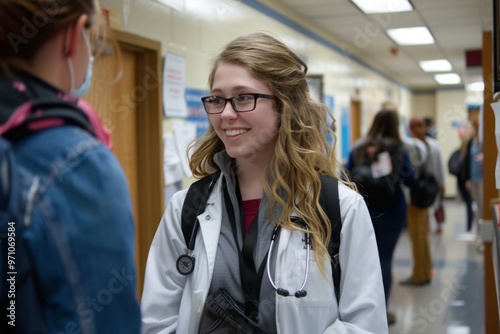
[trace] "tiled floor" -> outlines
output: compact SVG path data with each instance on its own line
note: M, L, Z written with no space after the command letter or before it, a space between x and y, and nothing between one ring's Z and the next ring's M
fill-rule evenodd
M397 282L410 276L412 265L411 246L406 229L402 233L396 249L393 267L394 282L389 305L389 309L397 315L397 322L390 327L390 334L484 334L483 275L483 254L477 250L474 241L475 235L465 233L465 209L463 204L457 200L445 200L446 219L442 235L429 234L433 264L435 273L431 284L421 287L414 287L400 286ZM434 232L435 222L431 220L431 228Z

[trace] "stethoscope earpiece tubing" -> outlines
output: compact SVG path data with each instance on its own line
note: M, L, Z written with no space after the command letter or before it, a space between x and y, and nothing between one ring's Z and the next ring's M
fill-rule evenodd
M311 243L308 225L304 223L302 219L293 217L292 222L300 222L301 224L307 232L304 233L304 240L306 248L306 265L304 277L303 281L299 289L292 295L290 293L287 289L281 288L276 285L271 276L270 269L270 264L272 251L274 244L281 229L281 225L276 225L272 232L270 244L266 262L266 269L268 278L270 283L278 295L286 297L291 296L295 296L297 298L301 298L306 296L307 292L304 288L307 282L309 270Z

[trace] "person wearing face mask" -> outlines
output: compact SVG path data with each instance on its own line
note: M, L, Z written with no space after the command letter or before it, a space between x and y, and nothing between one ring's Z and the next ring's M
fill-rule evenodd
M436 139L438 133L434 119L431 117L427 116L423 118L423 119L426 129L426 135L429 137Z
M25 253L22 262L30 268L26 271L14 273L16 292L16 326L0 327L0 332L35 333L138 333L140 329L140 311L136 296L136 278L134 259L134 224L130 197L125 176L111 149L110 134L92 108L80 98L90 89L93 59L93 36L97 34L103 39L106 26L97 0L46 0L42 1L22 0L1 0L0 5L0 131L2 139L10 142L17 164L20 188L19 221L14 222L18 227L23 226L16 235L16 249ZM6 326L7 322L2 311L2 326Z

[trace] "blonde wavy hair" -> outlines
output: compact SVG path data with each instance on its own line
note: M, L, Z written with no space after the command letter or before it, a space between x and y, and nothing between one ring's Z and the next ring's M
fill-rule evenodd
M312 99L306 78L307 66L303 60L281 41L265 33L259 32L236 38L228 44L215 59L209 77L209 86L212 87L215 71L221 62L236 64L245 68L254 76L268 85L277 100L275 106L280 122L274 154L267 169L267 178L263 186L265 193L270 202L268 214L271 223L278 224L287 229L299 230L303 229L290 221L291 214L295 211L306 221L311 235L317 261L323 274L325 274L324 262L329 256L327 248L332 230L328 218L318 201L321 187L320 174L330 175L338 179L337 170L344 171L334 156L334 148L329 145L325 136L330 133L336 139L334 132L327 122L329 111L325 105ZM201 178L210 174L219 169L213 159L215 154L224 150L224 146L211 125L207 133L192 143L193 153L190 159L190 167L195 177ZM278 206L283 209L280 216L273 217L273 213L278 211L271 209Z

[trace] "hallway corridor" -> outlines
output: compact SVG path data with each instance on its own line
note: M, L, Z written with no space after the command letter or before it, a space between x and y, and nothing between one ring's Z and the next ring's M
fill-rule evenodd
M445 200L446 220L443 226L443 232L440 236L434 234L435 222L431 220L431 232L429 238L434 271L434 275L431 284L420 287L400 286L398 282L410 276L412 268L411 244L405 228L398 242L393 263L393 287L388 309L396 314L397 322L390 327L390 334L484 334L483 274L483 257L481 252L477 250L475 243L475 227L474 234L465 232L465 208L463 203L458 200Z

